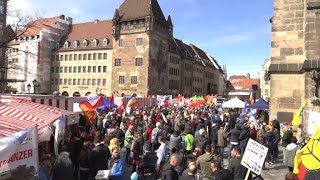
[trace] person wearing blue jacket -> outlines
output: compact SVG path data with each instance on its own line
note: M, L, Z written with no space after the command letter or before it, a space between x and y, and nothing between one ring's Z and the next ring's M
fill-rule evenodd
M109 162L109 169L110 167L109 178L112 180L124 180L124 163L119 154L119 148L115 147L111 149L112 155L112 156Z

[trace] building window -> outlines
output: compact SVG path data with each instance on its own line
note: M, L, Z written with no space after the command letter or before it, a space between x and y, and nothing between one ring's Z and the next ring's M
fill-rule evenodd
M71 85L76 85L76 79L73 79L73 84Z
M265 81L265 85L269 85L270 83L270 81Z
M59 80L59 85L63 85L62 84L63 81L61 77Z
M92 85L95 86L96 84L96 79L92 79Z
M82 54L79 54L78 56L78 60L82 60Z
M96 66L93 66L92 68L92 72L95 73L96 73Z
M87 79L87 85L91 85L91 79Z
M136 66L142 66L143 64L143 59L141 58L136 58L135 63Z
M264 94L265 96L269 96L269 89L265 89L265 93Z
M142 46L143 44L143 38L136 38L136 46Z
M59 73L59 67L56 67L55 69L55 73Z
M119 42L119 47L124 47L124 44L123 39L120 39Z
M54 73L55 72L55 68L53 67L51 67L51 73Z
M63 55L60 55L60 56L59 60L62 61L63 61Z
M83 66L82 68L82 72L85 73L86 73L86 66Z
M64 82L63 85L67 85L67 79L63 79Z
M101 79L98 79L97 82L97 86L101 86Z
M69 43L67 40L64 44L64 48L68 48L70 44Z
M65 61L68 61L68 55L65 55L64 58Z
M88 40L84 40L83 43L83 47L87 47L88 45Z
M88 73L91 73L91 66L88 66L87 71L88 69Z
M115 66L121 66L121 59L115 59Z
M88 60L91 60L91 54L88 54Z
M73 73L77 73L77 67L75 67L77 66L73 67Z
M74 54L73 60L76 61L77 59L77 54Z
M87 54L83 54L83 60L87 60Z
M72 73L72 67L67 68L69 69L69 73Z
M119 76L119 84L124 84L125 82L125 76Z
M57 54L55 57L55 61L59 61L59 56Z
M60 73L63 73L63 67L60 67L59 70Z
M73 43L73 47L76 48L78 47L79 43L78 41L74 41Z
M93 53L93 60L96 60L96 53Z
M72 80L70 79L68 79L68 85L71 85Z
M106 86L106 79L103 79L102 82L102 86Z
M77 81L77 85L81 85L81 79L78 79Z
M82 85L86 85L86 79L82 79Z
M103 46L107 46L109 43L109 41L106 37L103 41Z
M72 61L73 59L72 54L70 54L69 57L69 61Z
M137 84L137 76L131 76L131 84Z
M107 53L103 53L103 59L106 60L107 60Z
M107 71L107 66L103 66L103 72L106 73Z
M92 46L95 47L98 45L98 40L96 39L94 39L92 43L93 43Z
M101 73L101 66L98 66L98 73Z
M57 77L55 80L55 85L58 85L59 83L59 79Z
M78 67L78 73L81 73L81 68L83 67L79 66Z
M98 53L98 60L101 60L102 58L102 53Z

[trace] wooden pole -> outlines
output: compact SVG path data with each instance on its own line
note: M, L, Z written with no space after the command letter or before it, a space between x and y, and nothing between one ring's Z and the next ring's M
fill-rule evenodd
M250 173L251 172L250 169L248 169L244 180L248 180Z

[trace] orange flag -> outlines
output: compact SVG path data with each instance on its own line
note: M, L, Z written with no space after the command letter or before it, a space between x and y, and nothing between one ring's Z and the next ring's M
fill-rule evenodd
M83 101L79 103L80 108L83 112L85 117L86 117L87 121L89 121L91 125L92 124L93 124L95 116L95 113L93 108L91 104L87 101Z

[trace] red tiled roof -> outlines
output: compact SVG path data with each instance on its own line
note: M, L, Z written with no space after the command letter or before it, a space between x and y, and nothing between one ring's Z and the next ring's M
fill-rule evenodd
M57 17L45 18L41 19L33 21L32 20L29 24L28 22L27 29L25 30L23 30L19 33L23 33L22 34L18 36L32 36L39 35L41 30L45 28L48 28L58 21L61 17L59 16L55 16Z
M101 20L103 21L91 22L81 23L72 25L70 31L64 40L64 41L61 42L59 51L72 50L80 50L101 49L112 49L113 45L112 26L112 21L110 20ZM92 44L94 39L98 39L98 43L96 47L93 47ZM67 40L70 44L69 48L64 48L63 45ZM103 41L106 37L108 40L108 44L107 46L103 46ZM83 42L84 40L88 40L88 46L86 47L83 46ZM73 43L78 40L78 47L76 48L73 47Z
M233 83L232 85L235 87L242 87L242 89L251 89L253 84L259 85L258 86L259 88L260 83L260 79L245 79L238 83Z
M229 80L238 79L247 79L247 76L241 75L233 75L229 77Z

